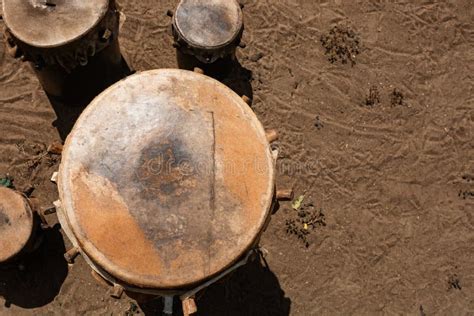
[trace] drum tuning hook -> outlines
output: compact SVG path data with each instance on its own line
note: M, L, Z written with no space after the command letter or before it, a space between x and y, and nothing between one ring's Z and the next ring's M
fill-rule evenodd
M200 74L204 74L204 70L198 67L195 67L194 70L194 72Z
M278 189L276 192L276 199L279 201L290 201L294 199L294 193L293 189Z
M279 139L278 131L272 129L267 131L266 132L266 137L269 143L271 143Z
M103 42L107 42L109 41L113 34L111 30L107 28L101 32L100 36L100 40Z
M66 252L64 255L65 260L70 264L72 264L74 263L74 259L80 254L80 251L78 247L73 247L73 248Z
M182 305L183 315L185 316L189 316L194 314L197 313L197 307L195 301L196 300L192 297L187 298L182 300Z
M23 53L21 49L17 46L13 39L6 34L7 36L6 41L7 45L6 50L7 54L16 59L20 59L23 57Z
M252 101L248 96L244 95L240 98L242 98L242 100L250 106L252 103Z
M112 297L116 299L120 299L122 296L124 292L124 288L120 285L118 284L114 284L112 291L111 296Z
M46 218L46 215L48 215L56 213L56 207L53 206L46 209L43 209L39 208L37 212L38 215L41 221L40 225L41 229L46 230L51 228Z
M58 182L58 178L59 174L58 172L53 172L53 173L50 180L51 182L56 183Z

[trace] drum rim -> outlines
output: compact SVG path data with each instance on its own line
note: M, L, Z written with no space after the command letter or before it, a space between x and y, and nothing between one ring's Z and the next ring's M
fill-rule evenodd
M78 246L88 257L93 262L115 278L128 285L151 289L162 289L169 290L186 288L204 282L229 268L254 246L260 237L263 230L270 215L274 196L276 171L270 145L265 136L265 131L263 125L256 115L250 108L235 92L225 85L218 81L210 77L186 70L166 68L138 72L118 82L105 90L93 100L80 116L66 140L64 146L62 161L59 168L58 179L57 184L64 217L69 227L69 231L73 234L72 239L76 240ZM150 282L149 279L125 270L107 258L94 246L88 241L77 234L75 226L69 218L68 213L72 212L65 201L73 201L69 192L70 199L64 199L68 194L64 191L69 185L67 179L63 178L65 165L64 161L68 160L68 148L80 122L100 104L100 100L109 93L115 89L117 84L138 76L150 74L157 75L161 73L184 73L202 77L211 82L216 83L222 87L226 94L231 95L237 100L243 110L249 114L249 118L255 125L256 133L260 134L267 148L266 155L269 169L267 197L265 205L261 207L262 211L261 221L256 229L256 233L247 245L241 249L240 253L225 265L203 278L195 279L177 284L166 284L158 285L156 280Z
M0 190L6 191L6 194L10 194L20 199L24 206L25 211L31 215L28 218L28 235L25 235L22 242L18 246L16 251L11 253L9 256L4 258L0 263L7 262L22 253L22 252L31 240L33 234L34 226L33 210L29 202L24 195L16 191L9 188L1 187L0 186Z
M178 11L182 4L184 0L180 0L176 8L175 13L173 16L173 24L176 30L179 34L182 39L189 45L196 48L209 50L210 49L218 49L226 46L234 42L240 35L242 31L243 27L243 13L238 2L235 0L228 0L235 3L235 5L239 8L238 13L238 19L237 23L239 26L236 31L232 38L221 44L210 46L204 46L195 42L187 37L182 31L179 25L178 20L176 17Z
M95 23L85 28L74 37L70 39L59 41L55 43L51 44L47 44L36 42L26 38L11 27L11 23L8 22L10 18L5 8L5 1L9 0L3 0L2 7L3 19L6 27L11 34L20 41L32 47L48 49L49 48L55 48L67 45L76 41L82 38L90 32L99 25L106 15L108 10L110 6L111 0L103 0L104 2L99 15L98 14Z

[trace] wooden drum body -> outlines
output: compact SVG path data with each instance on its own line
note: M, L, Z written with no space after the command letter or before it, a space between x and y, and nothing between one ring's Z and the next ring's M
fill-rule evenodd
M39 227L40 221L34 209L26 197L19 193L10 189L0 187L0 265L8 263L20 258L21 256L29 253L35 250L39 244L40 240L39 235Z
M235 58L236 48L240 43L244 28L242 11L238 2L234 0L181 0L179 3L173 16L172 29L176 47L178 64L180 68L189 70L199 67L207 72L226 72Z
M8 49L12 56L30 62L41 84L48 95L64 100L76 100L87 99L96 95L108 86L124 77L123 62L118 41L120 14L113 0L3 0L3 14L6 26L5 31Z
M99 275L117 288L135 292L162 295L182 294L210 283L250 255L269 219L274 199L274 158L263 127L246 103L230 89L211 78L189 71L165 69L145 72L128 77L103 92L86 108L66 141L59 173L58 184L60 195L58 206L60 222L76 248Z

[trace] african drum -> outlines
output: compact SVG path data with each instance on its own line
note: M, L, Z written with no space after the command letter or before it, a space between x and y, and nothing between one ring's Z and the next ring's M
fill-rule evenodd
M8 51L15 57L30 62L37 76L45 91L51 96L67 100L94 96L108 86L124 76L122 67L123 63L118 41L119 25L119 13L114 0L3 0L3 15L6 26L5 33Z
M0 264L4 264L20 257L25 254L34 250L38 244L37 231L39 226L39 222L31 205L27 199L21 194L13 190L4 187L0 187Z
M182 295L186 298L245 262L254 251L260 235L269 219L274 199L274 159L267 136L260 122L245 102L229 88L209 77L185 70L162 69L135 74L115 84L96 97L81 115L65 143L58 179L60 199L57 204L58 214L62 226L75 247L65 255L70 260L78 253L82 254L94 271L113 286L117 297L121 290L160 295Z
M234 0L180 0L173 17L172 29L175 42L174 45L177 49L177 57L180 68L189 69L196 67L206 69L211 64L218 62L221 64L234 60L235 56L236 48L240 43L244 28L243 21L243 16L240 4Z

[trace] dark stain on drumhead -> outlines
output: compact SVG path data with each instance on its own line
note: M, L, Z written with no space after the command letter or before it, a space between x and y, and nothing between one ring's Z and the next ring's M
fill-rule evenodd
M115 179L121 196L125 198L131 214L136 220L149 240L153 242L156 248L166 260L164 264L168 264L179 257L180 253L167 245L171 244L183 244L184 248L191 250L200 249L203 253L209 248L210 240L205 240L212 219L209 216L209 179L205 170L197 168L201 159L209 163L208 157L202 157L203 153L198 154L181 140L182 135L173 134L145 145L136 164L133 168L134 172L121 179ZM126 185L136 186L131 191Z
M7 226L11 226L11 221L9 217L4 213L6 213L4 209L0 207L0 227Z
M213 214L210 210L210 200L209 191L214 182L209 170L214 166L212 125L209 118L193 111L184 111L177 107L169 119L172 124L185 126L185 128L177 127L164 133L159 128L148 135L147 139L139 140L133 145L136 151L132 157L121 152L116 155L108 148L101 148L96 157L83 165L85 171L105 178L113 184L126 204L131 215L147 237L154 245L161 257L166 258L165 264L168 264L180 256L180 252L174 247L181 247L187 251L195 251L199 249L200 253L207 253L213 240L208 238ZM189 135L189 130L195 131Z
M154 200L158 197L163 202L171 197L176 198L184 198L189 195L192 184L196 182L195 175L195 171L185 169L186 166L192 164L192 156L186 149L182 143L178 138L175 138L162 141L155 142L148 145L142 150L138 165L135 173L135 177L132 181L135 183L139 183L143 190L139 193L144 200Z
M40 19L46 16L58 16L58 22L60 22L65 18L60 16L65 14L61 10L57 10L65 4L65 0L24 0L28 4L24 7L13 8L12 11L14 17L21 14L26 16L31 19ZM76 19L77 23L81 23L80 19Z
M99 21L103 17L108 6L108 0L3 0L3 10L6 27L22 42L35 47L55 47L66 44L84 35L92 29Z
M65 3L65 0L32 0L34 1L30 1L30 2L35 9L39 8L48 10L49 11L53 11L54 9L55 8L61 6Z

